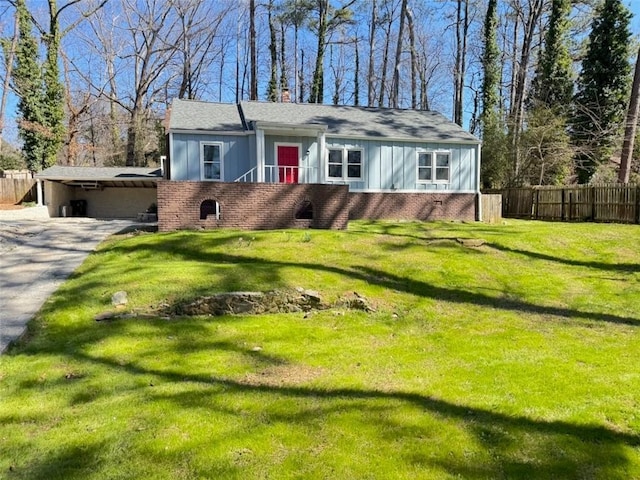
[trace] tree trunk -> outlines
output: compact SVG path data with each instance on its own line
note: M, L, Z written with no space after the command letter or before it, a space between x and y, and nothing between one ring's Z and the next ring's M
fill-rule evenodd
M318 27L317 50L316 63L311 88L309 103L323 103L324 77L324 71L323 67L325 46L326 46L327 20L328 14L328 0L318 0Z
M277 102L277 96L277 42L275 25L273 21L272 11L273 9L273 0L270 0L268 6L268 22L270 37L269 49L270 55L270 80L268 85L267 100L271 102Z
M520 158L518 146L523 124L524 108L525 97L526 93L527 75L536 25L542 13L544 4L544 0L534 0L530 7L529 16L526 21L519 64L516 72L515 87L511 109L509 126L512 150L512 165L514 177L516 180L520 173Z
M355 66L354 89L354 105L359 107L360 101L360 95L359 97L360 84L359 80L360 76L359 74L360 70L360 64L358 43L358 39L356 36L355 43Z
M379 107L384 107L384 95L385 91L386 77L388 65L388 57L390 42L390 38L391 22L389 22L385 37L385 47L383 53L383 58L381 71L381 75L379 95L378 103Z
M287 71L286 52L285 36L286 32L284 23L282 22L280 23L281 29L280 58L280 70L281 68L280 76L280 89L281 93L289 90Z
M305 92L304 77L304 50L301 50L301 59L299 75L299 103L304 103Z
M469 23L469 13L468 15L469 4L468 0L458 0L457 5L456 40L456 52L454 78L454 122L462 127L463 121L464 87L464 83L466 71L466 64L467 46Z
M250 26L249 32L250 42L250 100L257 100L258 98L257 64L256 45L255 15L255 0L250 0L249 6Z
M404 25L407 7L407 0L402 0L399 23L398 37L397 42L395 59L394 70L394 75L392 85L392 89L390 101L391 107L395 108L399 108L399 94L400 72L400 67L403 41Z
M371 22L369 36L369 59L367 80L368 84L368 106L373 108L375 100L375 62L374 58L375 44L375 34L377 21L377 0L372 0L372 7Z
M415 36L413 14L410 8L407 8L406 13L407 23L409 31L410 52L411 64L411 109L417 109L417 87L416 74L417 64L415 44Z
M640 113L640 49L636 62L629 108L627 115L624 138L618 181L621 183L628 183L630 174L631 163L636 133L637 125Z
M5 76L3 86L2 96L0 100L0 155L2 152L2 147L4 123L7 99L10 87L10 80L12 73L15 53L17 46L19 30L18 27L18 16L16 12L14 19L14 34L7 52L4 44L5 50L4 55L6 60L5 63Z

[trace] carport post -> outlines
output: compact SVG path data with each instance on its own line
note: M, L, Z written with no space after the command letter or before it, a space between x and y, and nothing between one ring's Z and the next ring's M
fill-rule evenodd
M37 179L36 182L37 202L38 207L39 206L43 206L43 198L42 181L39 179Z

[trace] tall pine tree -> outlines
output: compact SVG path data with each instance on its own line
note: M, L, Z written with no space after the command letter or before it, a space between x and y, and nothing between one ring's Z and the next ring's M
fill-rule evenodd
M572 156L570 142L567 133L567 118L573 95L572 61L569 51L569 16L571 12L571 0L552 0L549 23L532 86L532 93L528 102L526 127L518 146L522 156L522 168L516 172L516 182L520 184L560 184L566 181L570 173Z
M626 106L630 79L629 49L631 33L629 27L631 14L621 0L605 0L598 9L592 25L587 52L582 63L582 69L578 84L578 92L575 98L575 111L572 121L572 139L579 151L575 159L579 183L588 183L598 167L610 158L615 142L619 139Z
M544 105L558 111L564 111L571 103L573 94L572 61L568 48L569 20L571 9L571 0L552 0L552 8L550 16L548 29L545 35L544 45L532 86L531 104L534 108L539 105Z

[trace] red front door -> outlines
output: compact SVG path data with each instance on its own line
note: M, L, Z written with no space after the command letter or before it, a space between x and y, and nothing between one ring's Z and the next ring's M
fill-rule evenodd
M298 183L299 152L298 146L277 146L277 161L279 173L279 183Z

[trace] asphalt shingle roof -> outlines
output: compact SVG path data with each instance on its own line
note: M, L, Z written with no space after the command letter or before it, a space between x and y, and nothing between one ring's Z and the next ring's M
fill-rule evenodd
M99 181L109 181L114 180L121 181L134 180L157 179L162 177L161 170L157 168L125 167L91 167L61 166L57 165L47 168L35 176L39 178L53 180L76 180Z
M173 102L169 122L169 129L175 130L238 131L251 128L252 122L265 122L291 126L322 125L327 126L327 134L361 138L415 140L441 142L457 142L480 143L479 139L466 131L437 112L416 110L292 103L252 102L242 102L238 105L175 99Z
M206 102L191 100L174 99L172 103L169 119L169 129L190 130L236 131L242 131L243 127L238 110L238 106L234 104L230 104Z
M414 110L309 104L253 102L242 102L241 107L247 122L258 121L300 125L309 124L319 124L326 125L328 134L367 138L421 140L442 142L451 141L480 142L477 138L446 118L438 112Z

